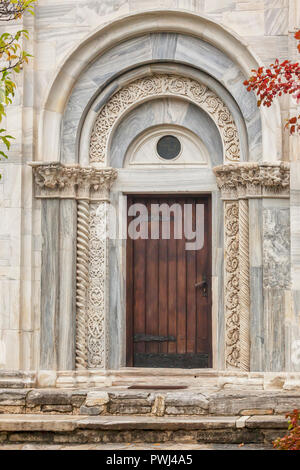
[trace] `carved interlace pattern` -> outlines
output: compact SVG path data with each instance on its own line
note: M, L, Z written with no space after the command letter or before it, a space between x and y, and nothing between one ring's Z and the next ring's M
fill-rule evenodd
M192 79L184 77L172 75L155 75L136 80L116 93L103 107L98 116L92 133L90 145L90 162L105 162L109 138L112 128L121 115L133 104L152 96L178 96L187 98L201 107L211 116L219 129L223 141L225 161L238 161L240 158L240 146L237 129L232 116L228 108L220 98L212 91L202 84Z
M225 205L225 316L226 336L225 340L226 350L226 367L236 368L240 368L240 323L239 300L239 203L237 202L226 202Z
M87 337L88 359L88 368L105 368L106 352L105 321L106 307L106 297L105 293L107 264L106 253L107 205L106 201L99 204L92 204L90 210L90 251L89 274L88 305Z

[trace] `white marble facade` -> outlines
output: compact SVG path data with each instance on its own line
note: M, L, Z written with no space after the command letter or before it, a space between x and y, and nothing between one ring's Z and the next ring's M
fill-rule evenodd
M18 89L13 105L8 108L5 126L15 137L8 161L1 161L0 202L0 369L20 371L70 371L82 363L84 367L117 369L124 366L124 300L123 241L105 247L105 271L99 274L105 281L105 302L94 317L105 316L105 331L93 343L94 356L78 349L78 263L85 257L78 247L78 230L84 232L85 200L92 215L97 204L111 204L119 209L125 192L153 191L210 192L213 198L214 233L213 237L214 329L214 368L221 371L229 367L256 372L300 372L300 279L300 188L299 137L290 137L283 130L283 120L299 111L292 99L284 98L269 110L257 110L255 96L246 92L242 82L253 67L278 59L298 57L293 34L300 25L300 2L295 0L38 0L35 18L25 16L22 21L31 36L24 46L35 56L18 79ZM114 120L105 141L100 113L112 97L150 77L176 77L200 84L222 103L234 125L236 137L233 162L267 162L272 166L284 161L284 168L290 168L290 187L270 192L264 191L233 196L218 186L213 168L231 161L224 154L225 137L212 112L189 93L163 91L134 99ZM226 204L238 204L240 213L247 210L248 232L248 276L241 281L247 288L241 293L250 299L243 306L248 332L248 347L241 345L244 367L226 358L226 271L224 277L224 253L226 249L223 216L229 208ZM129 163L132 150L140 135L152 128L159 130L161 126L177 126L195 135L203 147L203 159L207 163L195 169L173 167L167 177L154 167L143 171ZM98 196L92 188L88 194L52 195L50 188L44 198L34 192L31 161L41 163L58 162L67 167L76 164L84 168L94 164L97 171L109 167L117 169L118 176L112 182L110 194ZM103 157L98 157L99 147L91 153L90 142L97 131ZM112 333L118 337L117 345L107 348ZM113 278L115 289L108 280Z

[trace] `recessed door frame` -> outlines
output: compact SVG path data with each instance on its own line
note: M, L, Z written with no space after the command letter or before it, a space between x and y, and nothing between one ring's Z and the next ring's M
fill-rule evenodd
M126 228L128 223L128 197L145 198L156 198L163 199L171 196L173 199L180 198L201 198L206 199L206 202L208 210L208 229L210 242L208 242L209 284L209 314L208 318L209 324L210 348L209 361L208 368L212 368L216 361L215 355L216 335L216 331L214 329L217 323L214 317L213 301L215 296L213 290L215 286L215 282L213 282L212 270L213 256L213 245L212 228L213 223L212 204L212 193L198 193L194 192L166 193L157 192L149 193L145 194L141 193L128 193L125 195L126 199L126 204L122 207L126 208ZM133 367L133 315L128 309L127 301L129 295L132 297L133 280L131 279L133 270L128 268L127 262L132 259L132 254L133 244L126 241L126 266L124 270L125 274L125 294L126 328L125 341L126 367Z

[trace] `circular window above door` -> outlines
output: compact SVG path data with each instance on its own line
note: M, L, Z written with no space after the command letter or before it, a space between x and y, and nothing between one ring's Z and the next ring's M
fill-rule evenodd
M164 136L159 138L156 149L159 156L160 157L166 160L172 160L176 158L180 155L182 147L179 139L173 135L166 135Z

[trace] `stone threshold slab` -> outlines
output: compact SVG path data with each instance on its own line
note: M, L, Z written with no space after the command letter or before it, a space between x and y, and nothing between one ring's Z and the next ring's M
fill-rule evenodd
M119 370L98 370L94 369L70 371L12 371L0 370L0 388L8 388L23 389L36 388L81 389L85 388L89 390L101 387L108 387L119 386L126 387L134 385L152 385L154 380L157 385L184 386L196 389L202 389L210 387L216 390L224 389L237 390L271 390L300 391L300 372L289 373L285 372L247 372L230 370L220 371L212 369L169 369L147 368L123 368Z

